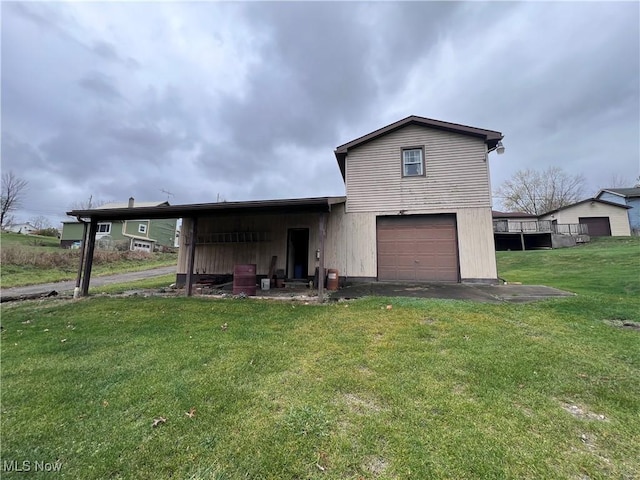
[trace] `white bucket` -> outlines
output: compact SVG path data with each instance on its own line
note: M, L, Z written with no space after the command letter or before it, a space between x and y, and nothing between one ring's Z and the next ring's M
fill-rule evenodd
M270 279L266 278L262 279L261 280L261 289L264 290L269 290L270 288Z

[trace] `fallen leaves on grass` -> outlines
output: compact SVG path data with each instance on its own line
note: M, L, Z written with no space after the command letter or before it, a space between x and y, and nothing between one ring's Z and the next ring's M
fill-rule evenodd
M221 330L226 331L228 327L228 324L226 322L221 326Z
M184 413L184 414L190 418L194 418L196 413L196 411L195 407L191 407L189 411Z
M159 416L161 417L154 418L152 425L153 428L157 427L162 424L166 423L167 419L165 417Z

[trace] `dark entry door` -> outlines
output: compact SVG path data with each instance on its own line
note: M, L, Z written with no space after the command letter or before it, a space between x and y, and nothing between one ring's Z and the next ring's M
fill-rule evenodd
M306 280L308 276L309 242L309 228L288 229L287 273L287 277L291 279L302 279Z

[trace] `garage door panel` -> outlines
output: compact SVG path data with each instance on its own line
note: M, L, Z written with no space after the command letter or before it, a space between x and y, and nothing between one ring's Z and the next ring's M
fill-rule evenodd
M457 282L459 278L458 271L458 262L455 215L417 215L398 217L379 217L377 227L378 279L383 280L432 281L442 281Z
M587 225L588 229L589 236L611 236L611 232L610 221L609 217L579 217L579 223L582 224Z

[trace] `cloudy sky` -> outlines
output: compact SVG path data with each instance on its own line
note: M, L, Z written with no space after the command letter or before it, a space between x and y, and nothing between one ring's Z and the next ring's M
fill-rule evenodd
M585 174L588 196L615 176L632 184L640 172L640 7L638 3L377 2L267 3L241 2L127 3L1 2L1 88L2 172L10 171L30 182L17 221L44 214L56 224L73 203L93 199L124 201L131 195L140 201L169 200L173 204L204 202L342 195L345 189L333 153L336 146L412 114L503 132L506 154L491 157L491 175L494 188L519 169L558 166L573 174Z

